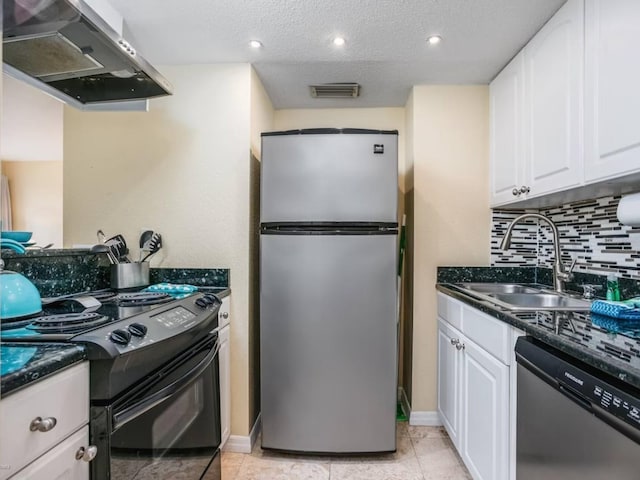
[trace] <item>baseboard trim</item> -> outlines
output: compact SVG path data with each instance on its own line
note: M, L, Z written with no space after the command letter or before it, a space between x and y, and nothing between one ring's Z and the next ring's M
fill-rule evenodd
M399 387L399 398L401 406L403 412L407 418L408 419L410 418L411 408L408 398L405 391L404 391L403 387Z
M248 436L234 435L230 435L223 448L224 451L238 453L251 453L261 429L261 414L259 414Z
M409 424L417 426L443 426L437 411L412 411L409 418Z

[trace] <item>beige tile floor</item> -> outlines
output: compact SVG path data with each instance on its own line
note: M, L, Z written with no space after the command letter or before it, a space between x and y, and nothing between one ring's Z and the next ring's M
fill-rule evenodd
M471 478L463 464L444 429L437 427L424 427L408 426L406 422L399 422L397 429L397 451L392 454L362 457L324 457L278 454L262 450L259 446L259 441L251 454L222 452L222 480L467 480Z

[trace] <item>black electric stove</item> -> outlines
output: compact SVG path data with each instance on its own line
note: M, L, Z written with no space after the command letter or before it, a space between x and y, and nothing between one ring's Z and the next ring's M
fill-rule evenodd
M12 321L3 321L0 332L0 337L3 341L34 342L70 342L84 345L91 364L91 398L102 400L116 397L119 393L159 367L169 359L179 354L217 327L217 313L221 302L214 294L198 292L173 296L166 293L137 291L129 292L117 292L110 289L69 295L55 299L43 299L43 311L37 315Z
M43 312L36 316L3 322L0 336L4 341L21 342L66 342L84 345L90 364L90 440L98 453L91 462L91 480L128 480L151 477L157 480L173 480L176 469L181 468L184 480L221 479L219 444L220 437L218 350L218 312L222 301L214 294L198 292L176 296L152 292L119 292L103 290L43 300Z

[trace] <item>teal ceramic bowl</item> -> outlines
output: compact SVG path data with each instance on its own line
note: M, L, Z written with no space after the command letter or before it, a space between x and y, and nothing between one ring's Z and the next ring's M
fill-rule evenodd
M32 232L18 231L1 231L0 236L1 238L6 239L13 240L20 243L24 243L29 242L32 236Z

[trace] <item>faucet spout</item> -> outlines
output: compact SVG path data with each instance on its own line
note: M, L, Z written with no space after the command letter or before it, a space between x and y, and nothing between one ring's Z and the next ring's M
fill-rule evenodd
M551 229L553 237L554 253L554 270L553 268L554 289L558 292L564 292L564 282L571 280L572 276L571 271L575 263L575 259L569 271L565 271L561 258L561 254L558 228L550 218L540 214L534 213L525 213L515 218L509 226L502 240L500 247L503 250L510 248L513 229L519 223L528 219L535 219L543 221L549 225Z

